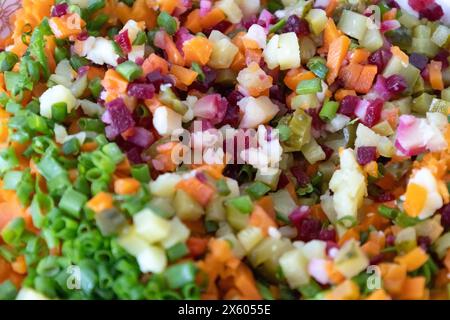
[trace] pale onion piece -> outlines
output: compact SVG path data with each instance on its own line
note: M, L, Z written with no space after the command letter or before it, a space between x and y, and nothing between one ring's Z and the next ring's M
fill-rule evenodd
M297 36L294 32L285 33L280 35L278 45L277 56L278 62L280 66L280 70L285 70L299 67L301 62L300 55L300 49Z
M82 41L83 40L75 40L74 47L73 45L74 52L80 56L81 56L85 57L88 53L93 48L95 44L96 38L92 36L89 36L86 40Z
M336 114L336 116L328 123L325 125L326 130L333 133L339 131L345 127L350 121L351 120L349 117L342 114Z
M78 103L85 114L92 117L102 115L104 111L104 108L100 105L89 100L85 99L80 99L82 100L78 100Z
M249 16L256 15L259 13L261 6L261 1L259 0L235 0L236 2L239 6L244 16L248 17Z
M328 267L330 263L330 262L324 259L319 259L313 258L308 264L308 273L318 282L325 285L329 283L330 281L328 274Z
M87 53L86 58L99 65L108 64L114 67L118 65L117 61L119 56L115 51L112 39L111 41L101 37L97 37L93 46Z
M128 30L128 37L130 41L130 43L133 43L136 38L137 34L140 32L138 31L142 31L142 23L140 24L137 22L131 19L132 20L128 20L127 22L120 31L120 33L126 31L124 30Z
M153 124L158 133L162 136L170 135L174 130L182 128L182 116L176 112L169 108L164 106L161 106L156 109L153 116Z
M65 127L58 124L55 124L54 129L55 136L55 140L57 143L62 144L64 143L67 136L68 135Z
M145 45L134 45L136 46L132 46L132 50L128 53L128 60L130 60L136 63L139 59L143 59L145 55Z
M242 99L238 102L238 106L244 114L239 125L240 128L255 128L262 124L269 122L279 111L279 107L275 104L266 96L261 96L257 98L251 97L246 97Z
M72 81L77 77L77 72L74 70L73 69L69 61L70 60L65 59L63 60L61 60L57 65L55 70L55 74L58 75L62 76Z
M70 113L77 105L77 101L70 90L62 85L57 85L48 89L43 93L39 99L40 105L40 112L41 116L51 119L52 117L52 106L57 103L66 103L67 107L67 112Z
M317 240L312 240L304 244L301 250L306 259L309 261L313 259L324 259L326 256L326 246L327 246L325 241Z

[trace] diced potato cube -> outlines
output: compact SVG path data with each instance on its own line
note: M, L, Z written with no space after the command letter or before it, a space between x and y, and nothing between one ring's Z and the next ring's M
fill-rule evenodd
M443 47L447 42L450 35L450 31L449 28L443 25L439 25L433 34L431 38L431 42L432 41L437 45L440 47Z
M164 250L159 247L155 246L149 245L142 251L136 256L136 258L140 268L140 271L144 273L150 272L154 273L158 273L163 272L167 265L167 258Z
M209 39L213 44L213 49L208 65L209 66L216 69L225 69L229 68L233 61L235 56L239 50L237 46L232 43L230 39L219 31L213 30L210 35ZM220 38L220 40L214 40Z
M135 226L131 226L122 232L118 239L118 242L121 247L130 254L136 257L137 255L148 247L148 243L141 236L137 234Z
M175 193L175 188L176 184L182 180L181 176L176 174L170 173L166 173L161 175L155 180L150 183L150 190L152 194L156 196L167 197L173 197Z
M369 264L369 260L365 254L362 250L358 245L356 241L352 239L347 241L340 249L334 260L335 266L337 270L341 273L347 278L351 278L355 276L365 269L366 269Z
M326 242L319 240L313 240L306 243L305 244L301 249L302 252L306 259L309 261L313 259L325 259L326 255Z
M200 218L204 214L204 210L202 206L193 199L183 190L180 189L176 191L174 201L174 205L176 214L180 219L185 220L196 220Z
M146 240L150 243L154 243L162 240L169 235L170 228L170 224L167 220L162 218L156 214L149 208L146 208L141 211L133 216L133 222L135 226L137 234Z
M174 217L170 222L170 232L168 236L169 237L167 237L161 241L162 246L166 249L178 243L182 242L184 243L188 238L190 234L190 231L183 223L178 217Z
M247 253L251 250L263 239L263 235L261 229L257 227L250 226L240 231L237 236L240 242L246 251Z
M234 24L240 22L243 16L243 14L240 8L236 3L234 0L222 0L218 2L216 6L222 10L225 14L230 22Z
M347 35L358 40L362 40L367 30L368 18L361 14L348 10L343 10L338 26L338 28L342 31Z
M307 284L309 281L310 277L307 271L307 267L308 261L302 253L301 250L297 248L284 253L280 258L279 261L280 266L285 277L289 285L292 289L296 289L300 286Z
M246 97L239 101L238 104L240 108L244 113L241 121L239 125L240 128L255 128L262 124L269 122L279 111L279 107L275 104L266 96L261 96L257 98L251 97Z
M312 31L315 35L319 35L325 28L328 19L325 11L321 9L311 9L308 13L305 18L307 20Z
M300 56L300 48L296 34L294 32L290 32L279 35L274 35L269 41L263 53L264 58L267 65L269 69L273 69L279 66L281 70L285 70L293 68L299 67L301 62Z

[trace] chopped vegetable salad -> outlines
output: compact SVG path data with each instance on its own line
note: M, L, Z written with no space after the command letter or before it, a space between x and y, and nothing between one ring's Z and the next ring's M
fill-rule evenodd
M0 299L322 299L413 300L450 298L450 157L448 145L450 141L450 7L445 1L429 0L125 0L25 0L11 21L12 33L0 42Z

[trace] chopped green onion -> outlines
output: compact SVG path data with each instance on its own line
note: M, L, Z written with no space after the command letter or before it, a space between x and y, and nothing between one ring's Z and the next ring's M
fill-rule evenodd
M88 3L88 8L87 6L88 11L92 13L105 7L105 0L89 0Z
M189 250L186 244L180 242L167 249L166 254L167 252L167 256L170 262L173 262L185 256L189 253Z
M281 19L269 29L269 33L275 33L279 30L285 26L286 22L285 18Z
M118 164L123 161L123 160L125 157L124 155L116 143L107 143L109 144L103 146L101 150L104 153L108 156L109 156L112 161L116 164Z
M415 225L420 222L420 219L418 218L408 216L407 214L403 212L399 212L399 213L395 219L395 224L398 225L403 228L410 227Z
M62 150L65 155L69 155L76 154L80 152L80 143L78 139L76 138L72 138L64 143L62 147Z
M22 178L23 174L23 172L19 171L8 171L5 175L3 179L3 184L2 188L5 190L15 190L18 186Z
M37 132L44 133L48 133L49 131L47 123L45 119L37 114L32 113L27 116L27 124L29 128L30 129Z
M84 131L91 131L95 132L100 133L104 132L104 124L101 120L97 119L85 118L80 118L78 122L80 129Z
M66 118L68 114L67 108L67 104L64 102L59 102L61 103L56 103L53 105L52 106L52 117L55 121L60 122L64 121Z
M19 164L19 162L15 153L14 148L10 147L0 151L0 174L4 174L7 171L14 168L15 167Z
M197 72L198 76L197 77L200 81L204 81L205 79L205 75L202 69L198 63L194 62L192 62L191 67L192 70L196 72Z
M217 222L210 220L206 220L205 223L205 228L207 233L211 233L217 231L219 227Z
M317 93L322 91L322 88L321 79L317 78L313 78L315 79L305 80L301 81L297 86L296 91L297 94L301 95L306 94Z
M79 217L82 208L87 201L87 196L71 188L68 188L64 193L59 203L59 206L62 210L75 217Z
M279 124L276 129L278 130L279 138L280 141L283 142L288 140L291 135L291 130L288 125L283 124Z
M395 219L399 214L401 212L393 208L388 207L385 205L380 205L378 208L378 210L379 214L386 218L391 219L389 220Z
M75 71L78 71L78 69L84 66L89 65L90 62L89 61L87 58L78 56L79 55L72 55L70 59L70 63L72 67Z
M17 294L17 290L15 286L10 280L7 280L0 284L0 300L14 300Z
M15 53L7 51L4 51L0 53L0 72L10 71L19 60L18 56Z
M17 217L19 218L15 218L8 223L3 229L1 233L1 235L5 243L10 244L10 245L17 242L20 238L25 230L25 220L21 217Z
M168 13L163 11L159 15L157 19L157 22L158 26L163 28L170 35L174 35L177 30L177 23L175 19L169 14Z
M167 283L170 289L177 289L182 287L187 284L195 281L195 277L198 270L196 266L195 266L193 262L189 261L189 262L177 264L169 267L164 273Z
M134 165L131 169L131 173L132 177L143 183L146 183L150 182L151 179L150 172L149 168L147 164L142 164L138 165Z
M101 83L101 79L98 77L96 77L90 81L88 87L94 97L97 98L99 97L101 92L103 89Z
M254 199L258 199L265 195L265 194L271 190L271 188L265 184L259 181L257 181L255 182L247 188L245 192L249 195Z
M325 59L318 57L313 57L308 61L307 65L308 69L321 79L325 78L327 74L329 69L326 65L326 63Z
M227 200L227 205L229 205L233 207L243 214L249 214L252 212L253 208L253 204L251 198L248 196L241 196L239 197Z
M133 46L137 45L136 46L145 44L147 40L147 36L145 32L143 31L139 31L136 36L132 44Z
M306 299L311 299L313 298L322 291L321 287L314 281L311 281L311 282L305 285L300 286L298 290L299 290L302 296Z
M96 35L100 29L104 26L107 21L108 21L109 17L108 15L102 13L102 14L97 15L93 20L88 21L87 25L86 27L89 33L89 34L93 34Z
M230 190L226 181L227 180L221 179L217 181L216 182L216 187L219 194L219 195L224 196L225 196L229 195L231 191Z
M334 101L326 101L320 111L319 116L322 120L326 121L330 121L334 118L339 107L339 103Z
M200 293L201 295L200 288L194 283L189 283L191 284L187 284L181 289L184 299L189 300L199 300L200 298Z
M127 61L117 66L116 71L129 81L132 81L142 76L143 72L142 68L138 65L135 63L131 61Z
M58 63L61 61L70 57L70 53L69 52L66 48L60 47L59 46L55 48L55 52L54 52L56 60L57 64Z
M296 192L299 196L303 196L312 193L314 190L313 184L309 183L307 185L303 187L299 187Z

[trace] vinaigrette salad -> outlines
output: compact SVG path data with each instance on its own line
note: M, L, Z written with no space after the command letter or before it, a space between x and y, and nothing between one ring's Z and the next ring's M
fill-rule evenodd
M414 300L450 298L450 151L450 6L446 1L422 0L22 0L22 7L11 20L13 32L0 42L0 299L221 299Z

